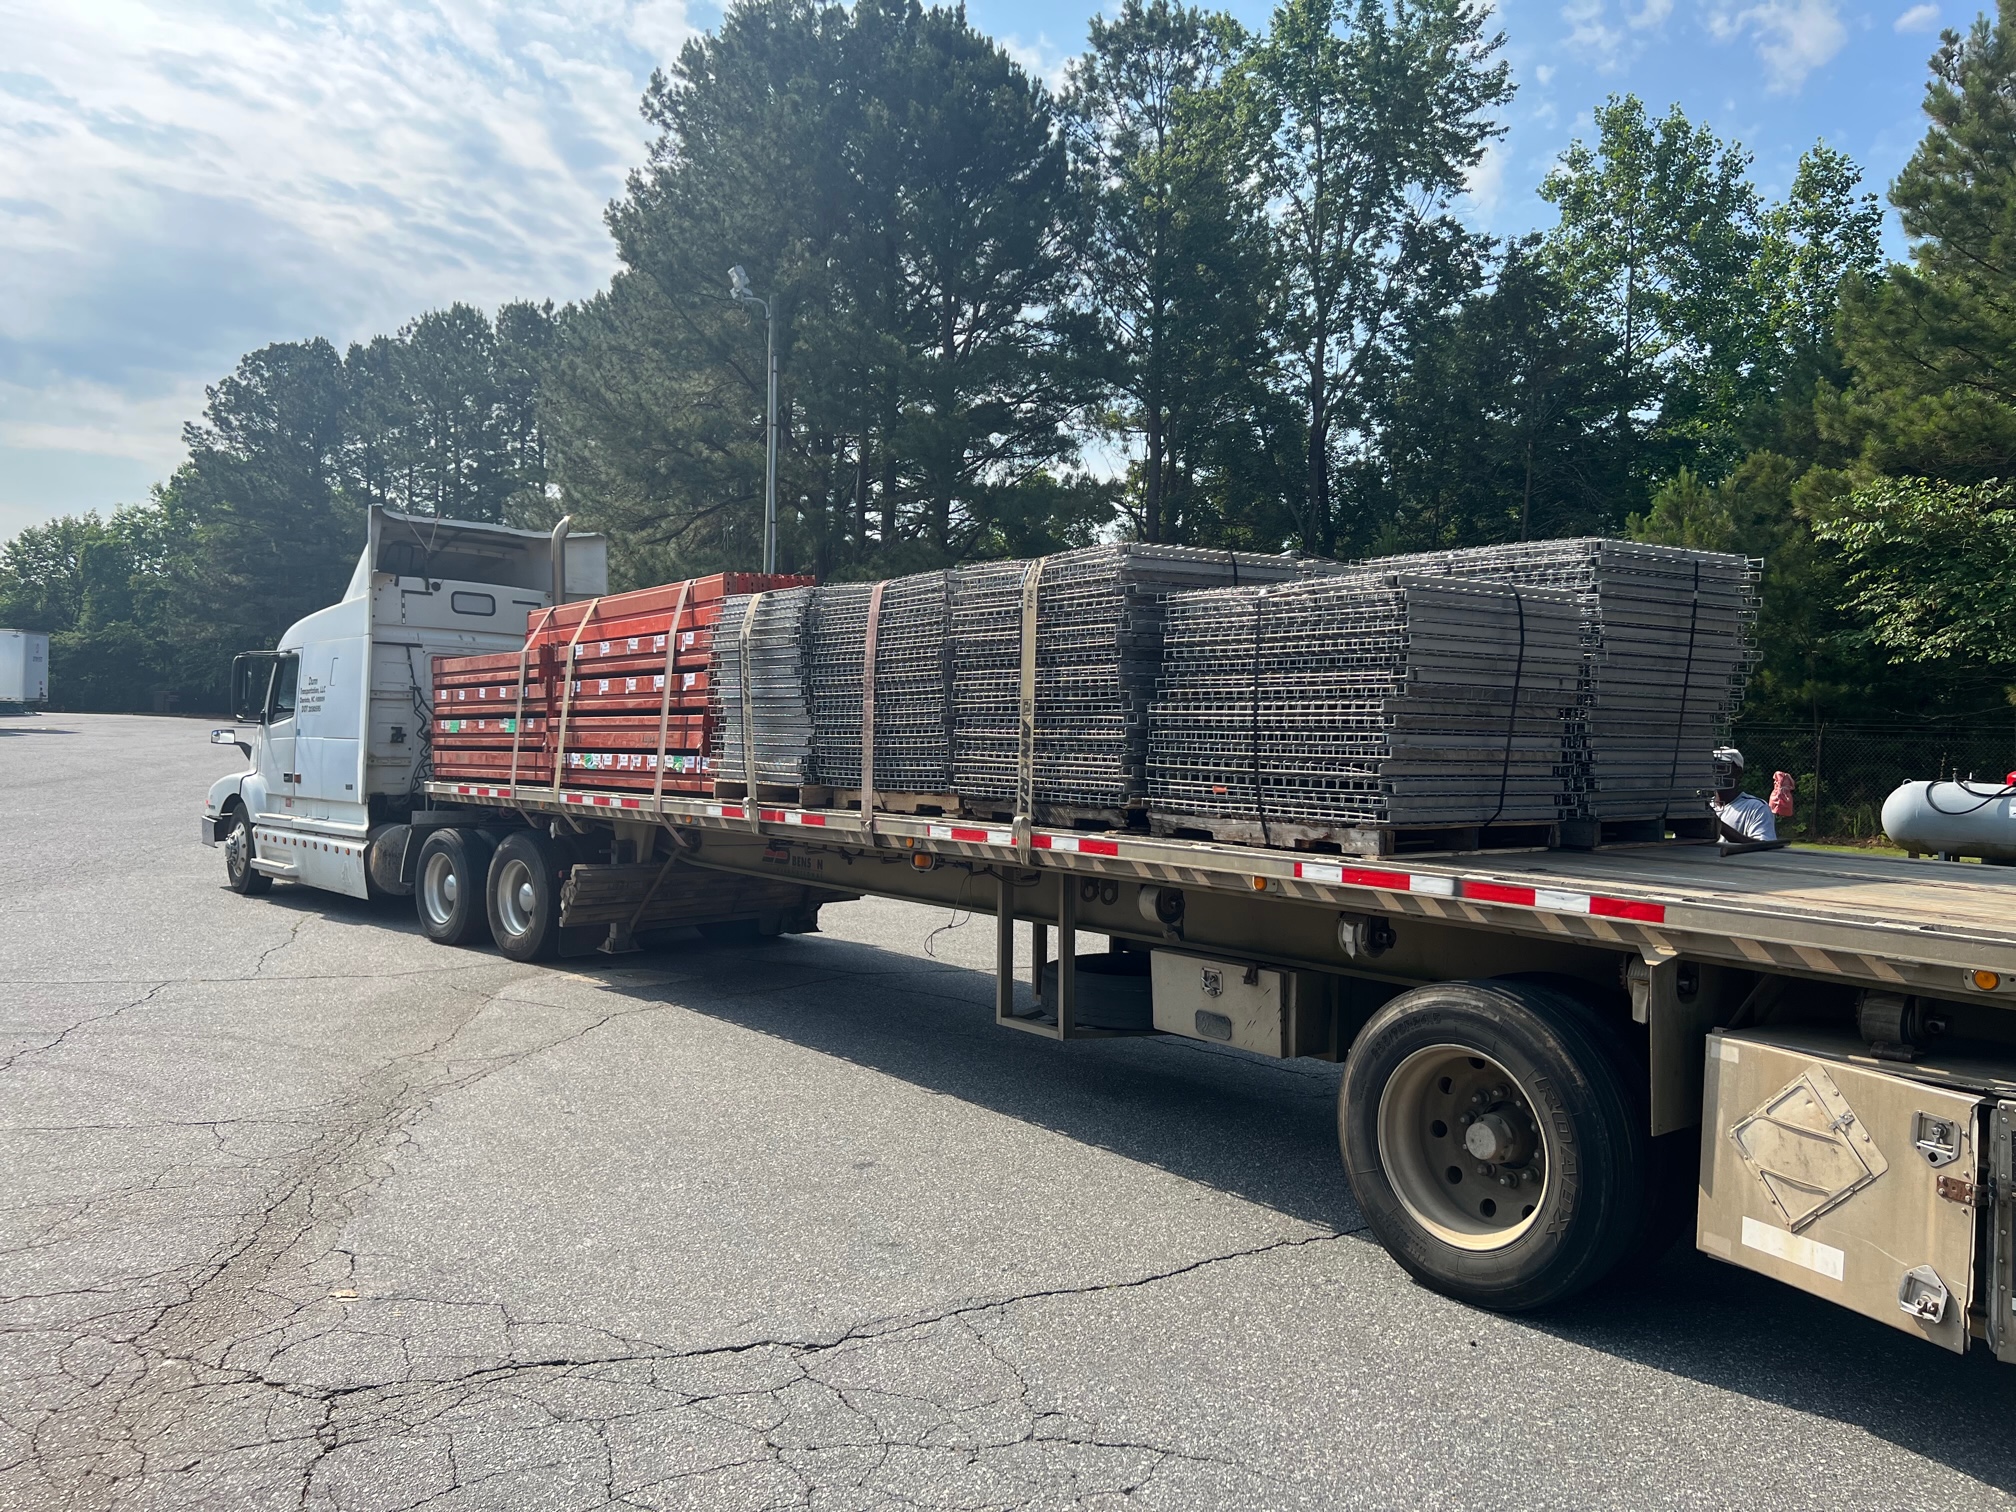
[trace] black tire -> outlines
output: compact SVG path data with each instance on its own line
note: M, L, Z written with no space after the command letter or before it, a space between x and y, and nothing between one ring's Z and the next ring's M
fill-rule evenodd
M1519 982L1455 982L1422 987L1393 1000L1378 1012L1353 1042L1339 1096L1339 1134L1347 1174L1370 1228L1397 1262L1421 1283L1459 1300L1496 1311L1522 1312L1560 1302L1596 1284L1644 1242L1652 1174L1647 1112L1620 1039L1589 1005L1551 987Z
M226 827L220 838L226 864L227 886L233 891L245 896L259 896L270 892L273 878L250 865L256 851L253 831L244 807L235 804L226 811Z
M491 860L484 892L491 936L504 955L521 963L548 959L557 953L562 932L559 923L561 888L573 862L564 847L534 830L518 830L503 838Z
M415 867L414 904L423 932L434 942L455 947L481 944L487 938L488 922L484 898L492 855L497 846L494 835L479 829L449 827L432 830L425 838Z

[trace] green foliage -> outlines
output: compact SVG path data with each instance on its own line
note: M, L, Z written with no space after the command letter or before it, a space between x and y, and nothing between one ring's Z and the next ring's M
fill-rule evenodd
M1255 419L1267 410L1267 348L1272 278L1265 207L1227 73L1244 53L1248 40L1232 20L1162 0L1125 0L1116 20L1092 19L1089 52L1071 66L1061 106L1072 146L1080 215L1075 251L1099 362L1096 370L1112 396L1107 431L1140 440L1140 456L1128 482L1127 515L1141 539L1181 541L1250 523L1253 470L1266 465L1267 450L1254 447Z
M1372 514L1362 488L1358 519L1340 521L1332 475L1369 480L1375 411L1406 335L1422 320L1446 308L1478 282L1482 245L1448 210L1501 127L1492 116L1512 95L1507 64L1495 58L1503 34L1485 35L1486 9L1453 0L1285 0L1248 63L1250 127L1265 144L1263 184L1281 209L1275 235L1285 298L1277 332L1286 386L1296 399L1303 432L1304 474L1289 499L1304 550L1333 556L1341 539L1368 533Z
M1847 391L1822 416L1834 433L1859 449L1862 473L1917 476L1967 482L2016 475L2016 7L2005 0L1994 23L1980 16L1966 36L1948 31L1935 58L1924 106L1932 126L1890 191L1913 243L1911 263L1853 288L1841 311L1840 338L1855 371Z
M1856 490L1816 524L1817 535L1839 547L1847 565L1848 607L1866 617L1865 637L1896 662L1919 663L1965 659L2004 668L2016 664L2016 486L2000 481L1966 485L1919 479L1886 479Z
M1090 496L1067 483L1076 446L1070 422L1091 398L1091 375L1073 335L1067 234L1075 212L1063 138L1045 90L959 13L899 0L863 0L850 11L781 0L744 0L651 84L644 111L661 135L609 218L624 266L605 293L565 313L542 397L542 423L567 509L618 537L621 570L635 578L751 561L760 532L764 479L765 327L728 298L727 268L741 265L774 311L780 372L780 561L825 573L891 570L991 551L1006 537L1069 533L1062 520L1030 526L1041 501Z
M1390 498L1382 549L1411 550L1592 533L1616 529L1620 478L1609 426L1620 404L1620 382L1607 335L1584 312L1530 240L1508 246L1492 287L1472 295L1447 314L1423 322L1410 345L1379 430Z

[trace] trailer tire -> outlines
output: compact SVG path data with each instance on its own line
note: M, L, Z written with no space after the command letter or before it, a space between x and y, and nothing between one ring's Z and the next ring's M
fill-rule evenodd
M498 846L490 862L485 895L490 931L497 946L508 958L526 963L547 959L557 953L560 940L560 891L572 861L560 844L533 830L511 832Z
M1523 1312L1563 1301L1602 1280L1645 1236L1651 1157L1647 1114L1617 1037L1588 1004L1558 990L1528 981L1436 983L1407 993L1384 1006L1354 1039L1339 1095L1339 1136L1347 1174L1369 1226L1396 1261L1423 1285L1495 1312Z
M481 944L488 923L483 903L495 837L475 828L445 827L432 830L423 842L416 867L413 894L416 912L423 932L431 941L450 946Z
M253 831L245 807L234 801L226 810L228 823L221 842L227 871L227 886L233 891L245 896L261 896L271 891L273 878L250 865L255 852Z

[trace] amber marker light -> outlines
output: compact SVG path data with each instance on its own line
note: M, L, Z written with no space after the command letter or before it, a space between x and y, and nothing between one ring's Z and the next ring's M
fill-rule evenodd
M1971 975L1972 984L1978 989L1984 991L1993 991L1999 987L2001 979L1998 973L1987 970L1975 970Z

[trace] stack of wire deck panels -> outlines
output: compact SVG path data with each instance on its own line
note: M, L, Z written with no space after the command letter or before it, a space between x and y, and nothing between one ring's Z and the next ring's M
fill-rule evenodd
M751 730L755 747L755 783L799 788L812 782L813 721L807 671L807 620L816 590L806 586L762 594L750 631ZM715 745L714 772L716 783L746 784L751 776L743 745L742 633L750 596L737 594L724 600L720 620L715 629L711 667Z
M1046 557L1038 590L1035 800L1039 813L1087 809L1113 818L1145 794L1148 716L1162 657L1162 605L1170 593L1230 584L1292 581L1297 571L1295 558L1144 544L1092 547ZM1010 561L967 566L953 571L953 785L968 810L1005 813L1015 802L1018 774L1022 596L1028 561Z
M1739 707L1753 654L1749 637L1756 618L1756 570L1741 556L1599 538L1578 538L1388 558L1362 564L1365 569L1414 572L1565 589L1575 595L1581 610L1584 657L1583 679L1567 736L1578 817L1596 821L1650 820L1701 813L1701 795L1713 787L1711 756Z
M884 585L875 655L875 786L880 793L950 794L952 785L950 615L950 573L933 572L891 580ZM813 729L813 782L846 790L860 788L865 649L872 589L867 583L819 587L808 617L808 673Z
M1152 717L1149 790L1152 825L1164 833L1195 827L1228 840L1338 839L1350 845L1350 831L1555 824L1571 799L1562 759L1564 722L1579 685L1581 656L1577 607L1565 592L1366 571L1317 576L1267 589L1226 589L1178 595L1167 602L1163 677Z

